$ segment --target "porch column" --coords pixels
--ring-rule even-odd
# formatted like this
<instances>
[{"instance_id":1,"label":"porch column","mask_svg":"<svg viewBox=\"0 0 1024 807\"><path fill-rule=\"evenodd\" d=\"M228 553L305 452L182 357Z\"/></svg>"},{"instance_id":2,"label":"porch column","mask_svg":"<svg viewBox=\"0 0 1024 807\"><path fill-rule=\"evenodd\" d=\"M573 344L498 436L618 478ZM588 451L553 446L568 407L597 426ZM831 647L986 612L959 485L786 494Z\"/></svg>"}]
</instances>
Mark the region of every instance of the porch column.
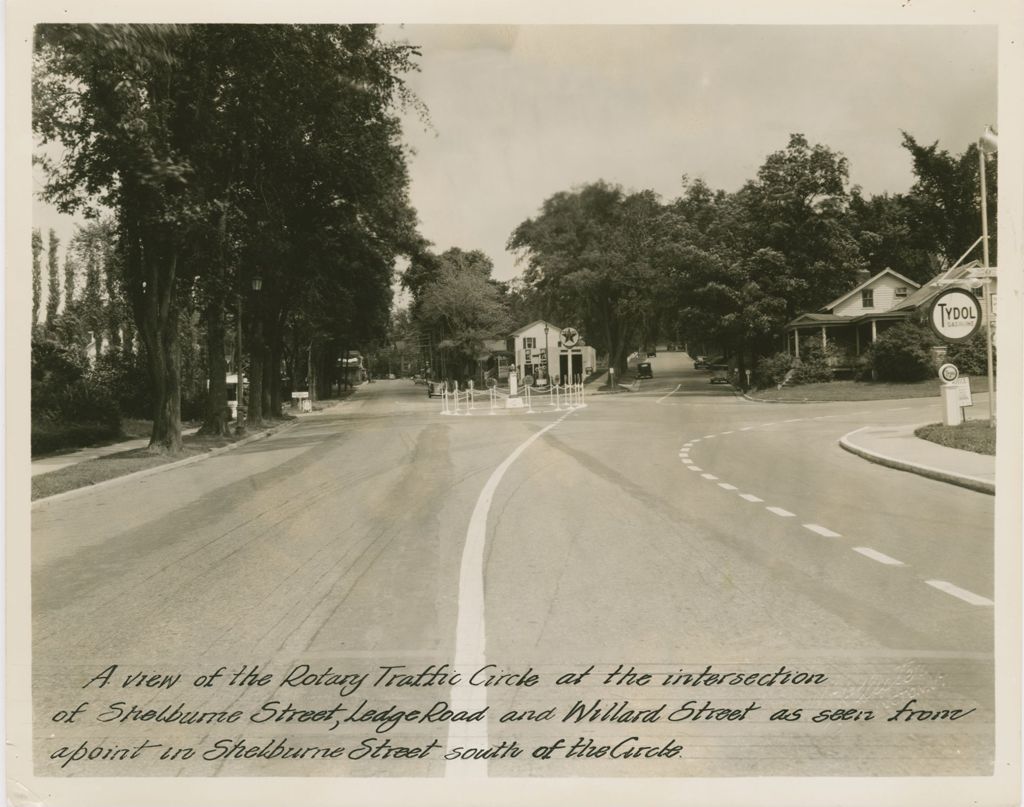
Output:
<instances>
[{"instance_id":1,"label":"porch column","mask_svg":"<svg viewBox=\"0 0 1024 807\"><path fill-rule=\"evenodd\" d=\"M872 319L871 324L872 344L877 340L877 321L873 320Z\"/></svg>"},{"instance_id":2,"label":"porch column","mask_svg":"<svg viewBox=\"0 0 1024 807\"><path fill-rule=\"evenodd\" d=\"M826 330L827 332L826 326L822 326L821 332L822 342L822 349L827 351L827 339Z\"/></svg>"},{"instance_id":3,"label":"porch column","mask_svg":"<svg viewBox=\"0 0 1024 807\"><path fill-rule=\"evenodd\" d=\"M855 346L856 354L858 357L861 353L860 347L859 330L859 323L853 327L855 327Z\"/></svg>"},{"instance_id":4,"label":"porch column","mask_svg":"<svg viewBox=\"0 0 1024 807\"><path fill-rule=\"evenodd\" d=\"M799 347L799 328L795 329L794 330L795 354L796 358L800 358Z\"/></svg>"}]
</instances>

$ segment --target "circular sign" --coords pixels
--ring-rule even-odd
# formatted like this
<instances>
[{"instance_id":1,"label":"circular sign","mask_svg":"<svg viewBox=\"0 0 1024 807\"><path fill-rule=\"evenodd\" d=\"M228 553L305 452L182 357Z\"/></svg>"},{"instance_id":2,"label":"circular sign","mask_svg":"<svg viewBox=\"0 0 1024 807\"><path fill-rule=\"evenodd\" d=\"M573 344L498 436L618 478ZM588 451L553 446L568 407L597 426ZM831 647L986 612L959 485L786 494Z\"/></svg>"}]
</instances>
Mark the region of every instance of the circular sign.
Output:
<instances>
[{"instance_id":1,"label":"circular sign","mask_svg":"<svg viewBox=\"0 0 1024 807\"><path fill-rule=\"evenodd\" d=\"M959 376L959 372L957 367L950 363L945 363L938 369L940 379L948 383L954 382Z\"/></svg>"},{"instance_id":2,"label":"circular sign","mask_svg":"<svg viewBox=\"0 0 1024 807\"><path fill-rule=\"evenodd\" d=\"M561 338L563 345L568 348L574 347L579 341L580 337L578 332L575 328L569 327L565 327L560 333Z\"/></svg>"},{"instance_id":3,"label":"circular sign","mask_svg":"<svg viewBox=\"0 0 1024 807\"><path fill-rule=\"evenodd\" d=\"M981 327L981 307L976 297L969 291L958 288L951 288L944 291L937 296L932 303L929 315L929 322L934 332L942 339L948 342L962 342L971 338Z\"/></svg>"}]
</instances>

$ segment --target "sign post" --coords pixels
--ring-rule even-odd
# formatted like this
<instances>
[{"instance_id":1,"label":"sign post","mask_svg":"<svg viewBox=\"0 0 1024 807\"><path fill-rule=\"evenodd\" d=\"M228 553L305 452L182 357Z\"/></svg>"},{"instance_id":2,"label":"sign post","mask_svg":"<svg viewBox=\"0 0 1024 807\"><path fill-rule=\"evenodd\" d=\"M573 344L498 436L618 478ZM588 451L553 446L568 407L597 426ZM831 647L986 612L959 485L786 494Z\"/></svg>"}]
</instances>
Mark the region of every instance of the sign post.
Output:
<instances>
[{"instance_id":1,"label":"sign post","mask_svg":"<svg viewBox=\"0 0 1024 807\"><path fill-rule=\"evenodd\" d=\"M941 394L943 405L943 424L947 426L959 425L964 419L960 398L960 387L956 382L960 373L954 364L946 363L939 368L938 374L940 379L944 382L941 388Z\"/></svg>"}]
</instances>

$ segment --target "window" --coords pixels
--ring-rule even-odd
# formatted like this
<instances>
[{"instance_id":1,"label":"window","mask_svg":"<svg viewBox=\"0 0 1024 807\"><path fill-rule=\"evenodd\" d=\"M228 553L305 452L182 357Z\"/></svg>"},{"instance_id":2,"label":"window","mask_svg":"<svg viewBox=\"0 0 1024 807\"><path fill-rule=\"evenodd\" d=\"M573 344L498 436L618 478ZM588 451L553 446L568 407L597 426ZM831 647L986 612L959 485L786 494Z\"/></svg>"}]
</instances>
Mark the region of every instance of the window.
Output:
<instances>
[{"instance_id":1,"label":"window","mask_svg":"<svg viewBox=\"0 0 1024 807\"><path fill-rule=\"evenodd\" d=\"M862 291L862 308L873 308L873 290L867 289Z\"/></svg>"},{"instance_id":2,"label":"window","mask_svg":"<svg viewBox=\"0 0 1024 807\"><path fill-rule=\"evenodd\" d=\"M906 299L908 295L908 287L899 287L895 289L894 295L897 300Z\"/></svg>"},{"instance_id":3,"label":"window","mask_svg":"<svg viewBox=\"0 0 1024 807\"><path fill-rule=\"evenodd\" d=\"M524 349L532 349L536 347L536 337L523 337L523 345Z\"/></svg>"}]
</instances>

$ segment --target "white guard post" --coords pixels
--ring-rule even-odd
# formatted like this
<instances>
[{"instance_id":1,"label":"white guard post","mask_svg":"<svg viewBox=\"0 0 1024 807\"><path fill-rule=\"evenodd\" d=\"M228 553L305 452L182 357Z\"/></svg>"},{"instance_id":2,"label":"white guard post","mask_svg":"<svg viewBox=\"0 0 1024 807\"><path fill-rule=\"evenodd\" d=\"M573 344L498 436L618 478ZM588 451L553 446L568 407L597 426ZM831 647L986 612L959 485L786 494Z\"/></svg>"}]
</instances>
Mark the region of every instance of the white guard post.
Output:
<instances>
[{"instance_id":1,"label":"white guard post","mask_svg":"<svg viewBox=\"0 0 1024 807\"><path fill-rule=\"evenodd\" d=\"M952 426L959 425L963 420L963 415L960 403L960 394L959 387L954 384L948 383L941 386L941 393L943 409L943 423L947 426Z\"/></svg>"}]
</instances>

